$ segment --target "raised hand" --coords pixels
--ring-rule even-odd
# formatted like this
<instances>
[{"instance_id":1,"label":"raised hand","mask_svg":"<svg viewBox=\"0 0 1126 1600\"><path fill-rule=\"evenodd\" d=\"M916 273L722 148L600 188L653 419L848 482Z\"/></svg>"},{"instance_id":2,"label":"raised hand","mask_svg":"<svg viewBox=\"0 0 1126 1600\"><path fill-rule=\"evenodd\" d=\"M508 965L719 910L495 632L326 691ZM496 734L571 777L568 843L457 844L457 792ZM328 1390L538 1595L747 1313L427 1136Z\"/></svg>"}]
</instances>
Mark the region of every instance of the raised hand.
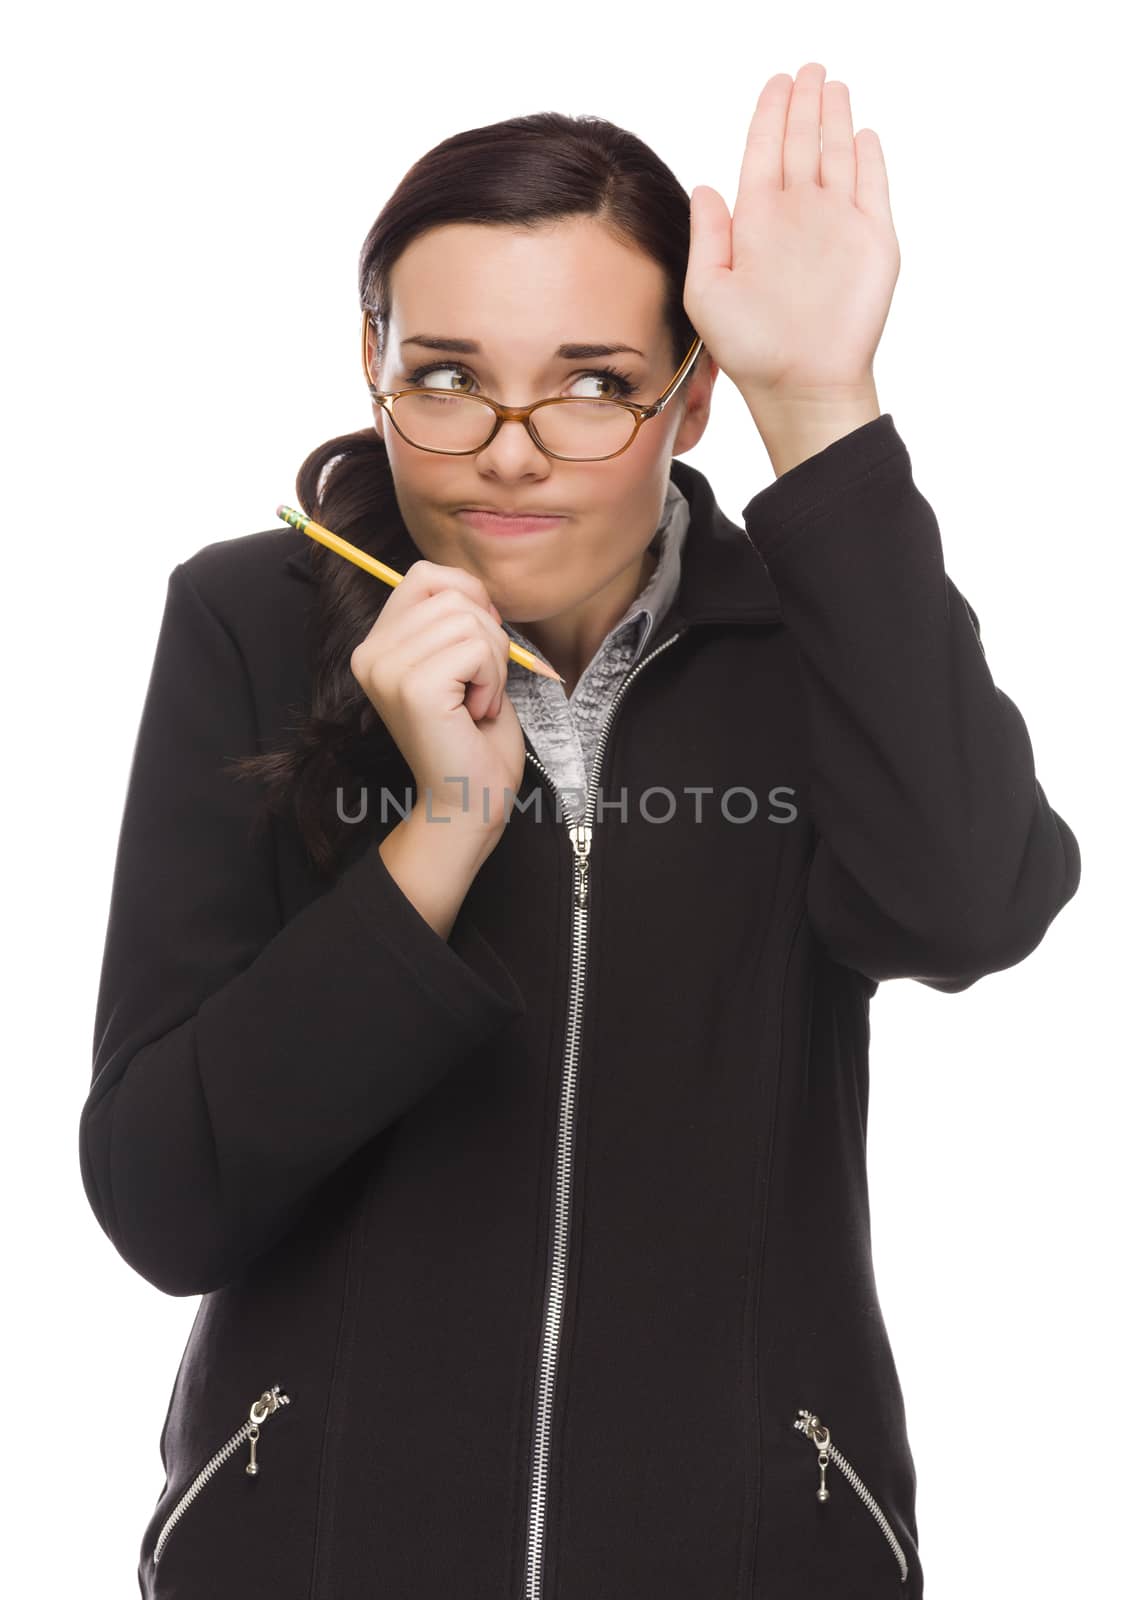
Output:
<instances>
[{"instance_id":1,"label":"raised hand","mask_svg":"<svg viewBox=\"0 0 1126 1600\"><path fill-rule=\"evenodd\" d=\"M825 82L825 67L808 62L793 79L783 73L771 77L761 91L748 131L733 216L716 190L700 185L692 192L690 252L683 303L711 355L741 391L755 414L772 415L803 401L820 407L874 400L873 357L887 317L901 259L890 213L886 168L877 134L868 127L853 135L848 88L840 81Z\"/></svg>"}]
</instances>

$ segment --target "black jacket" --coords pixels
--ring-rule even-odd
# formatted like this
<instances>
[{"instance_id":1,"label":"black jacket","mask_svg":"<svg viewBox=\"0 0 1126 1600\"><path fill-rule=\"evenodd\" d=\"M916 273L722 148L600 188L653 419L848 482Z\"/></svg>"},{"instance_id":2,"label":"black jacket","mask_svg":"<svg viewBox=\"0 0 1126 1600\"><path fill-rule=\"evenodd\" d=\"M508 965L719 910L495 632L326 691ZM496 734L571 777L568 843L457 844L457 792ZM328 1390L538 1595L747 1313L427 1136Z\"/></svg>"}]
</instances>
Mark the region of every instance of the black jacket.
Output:
<instances>
[{"instance_id":1,"label":"black jacket","mask_svg":"<svg viewBox=\"0 0 1126 1600\"><path fill-rule=\"evenodd\" d=\"M744 508L746 532L723 515L703 474L676 458L671 471L693 507L679 594L614 703L592 777L586 874L531 751L517 807L444 942L400 891L377 850L413 780L393 745L341 873L326 885L287 820L251 835L256 788L232 781L223 759L275 745L309 690L303 626L312 590L308 539L286 527L210 544L173 569L124 805L95 1025L94 1077L80 1120L81 1177L97 1219L125 1261L164 1293L202 1296L159 1437L166 1478L140 1544L141 1593L159 1600L862 1600L922 1596L913 1456L872 1270L865 1160L870 1000L879 982L905 976L951 994L1028 956L1079 883L1077 840L1039 787L1023 717L992 681L973 612L945 573L939 531L887 412L773 481Z\"/></svg>"}]
</instances>

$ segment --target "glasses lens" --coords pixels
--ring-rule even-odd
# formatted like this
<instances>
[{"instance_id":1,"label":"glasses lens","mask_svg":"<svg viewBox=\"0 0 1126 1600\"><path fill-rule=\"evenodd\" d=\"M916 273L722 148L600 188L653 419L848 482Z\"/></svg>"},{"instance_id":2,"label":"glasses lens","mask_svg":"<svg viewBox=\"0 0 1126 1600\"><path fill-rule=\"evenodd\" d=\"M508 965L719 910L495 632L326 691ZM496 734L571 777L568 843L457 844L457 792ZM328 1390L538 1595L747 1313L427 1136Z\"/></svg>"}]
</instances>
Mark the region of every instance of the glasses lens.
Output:
<instances>
[{"instance_id":1,"label":"glasses lens","mask_svg":"<svg viewBox=\"0 0 1126 1600\"><path fill-rule=\"evenodd\" d=\"M490 407L471 397L415 390L402 395L393 402L393 418L403 434L415 445L434 450L462 452L479 448L487 438L496 416Z\"/></svg>"},{"instance_id":2,"label":"glasses lens","mask_svg":"<svg viewBox=\"0 0 1126 1600\"><path fill-rule=\"evenodd\" d=\"M633 415L614 401L569 399L558 403L540 406L530 420L546 447L554 453L568 459L595 459L612 455L628 444L634 432Z\"/></svg>"},{"instance_id":3,"label":"glasses lens","mask_svg":"<svg viewBox=\"0 0 1126 1600\"><path fill-rule=\"evenodd\" d=\"M401 432L416 446L439 451L469 452L482 447L496 421L493 409L475 397L433 392L411 391L394 401L393 416ZM570 400L537 408L531 420L546 448L565 459L586 460L612 455L626 446L634 431L633 415L612 401Z\"/></svg>"}]
</instances>

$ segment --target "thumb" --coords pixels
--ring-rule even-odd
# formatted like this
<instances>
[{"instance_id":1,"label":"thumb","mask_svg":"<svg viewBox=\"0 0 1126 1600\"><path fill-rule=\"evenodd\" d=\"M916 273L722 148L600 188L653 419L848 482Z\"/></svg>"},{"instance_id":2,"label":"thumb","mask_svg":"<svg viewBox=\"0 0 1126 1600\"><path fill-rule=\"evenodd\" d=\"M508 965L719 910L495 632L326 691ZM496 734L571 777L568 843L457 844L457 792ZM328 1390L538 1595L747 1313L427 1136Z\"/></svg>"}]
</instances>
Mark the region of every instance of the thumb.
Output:
<instances>
[{"instance_id":1,"label":"thumb","mask_svg":"<svg viewBox=\"0 0 1126 1600\"><path fill-rule=\"evenodd\" d=\"M731 218L723 198L716 190L705 185L700 185L691 190L690 201L691 239L687 278L704 281L718 270L730 270L732 261Z\"/></svg>"}]
</instances>

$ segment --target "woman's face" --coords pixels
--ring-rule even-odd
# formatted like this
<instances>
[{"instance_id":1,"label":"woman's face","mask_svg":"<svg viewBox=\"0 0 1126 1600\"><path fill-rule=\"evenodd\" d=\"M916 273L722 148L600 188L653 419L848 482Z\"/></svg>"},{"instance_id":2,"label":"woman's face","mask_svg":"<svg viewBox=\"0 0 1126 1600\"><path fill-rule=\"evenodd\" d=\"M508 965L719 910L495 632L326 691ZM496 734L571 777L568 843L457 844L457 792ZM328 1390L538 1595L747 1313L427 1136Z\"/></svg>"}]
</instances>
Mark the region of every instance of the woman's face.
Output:
<instances>
[{"instance_id":1,"label":"woman's face","mask_svg":"<svg viewBox=\"0 0 1126 1600\"><path fill-rule=\"evenodd\" d=\"M373 332L369 334L370 362L375 382L386 392L416 385L485 396L515 406L558 395L651 402L664 390L687 351L672 350L661 312L666 280L658 264L587 216L532 228L471 224L442 225L415 239L393 266L387 346L382 370L377 367ZM506 423L477 455L449 456L417 449L401 437L378 405L373 407L375 427L386 444L402 519L424 558L480 576L500 614L548 652L548 642L571 663L591 653L636 595L654 564L644 556L662 512L671 456L693 447L705 427L717 368L704 351L664 412L642 424L630 447L612 460L565 462L543 454L520 423ZM562 514L563 520L531 535L498 535L475 528L458 511L472 505ZM574 343L632 347L602 356L561 359L556 347ZM454 352L410 342L418 335L472 341L475 352ZM629 388L609 374L612 367L625 376Z\"/></svg>"}]
</instances>

